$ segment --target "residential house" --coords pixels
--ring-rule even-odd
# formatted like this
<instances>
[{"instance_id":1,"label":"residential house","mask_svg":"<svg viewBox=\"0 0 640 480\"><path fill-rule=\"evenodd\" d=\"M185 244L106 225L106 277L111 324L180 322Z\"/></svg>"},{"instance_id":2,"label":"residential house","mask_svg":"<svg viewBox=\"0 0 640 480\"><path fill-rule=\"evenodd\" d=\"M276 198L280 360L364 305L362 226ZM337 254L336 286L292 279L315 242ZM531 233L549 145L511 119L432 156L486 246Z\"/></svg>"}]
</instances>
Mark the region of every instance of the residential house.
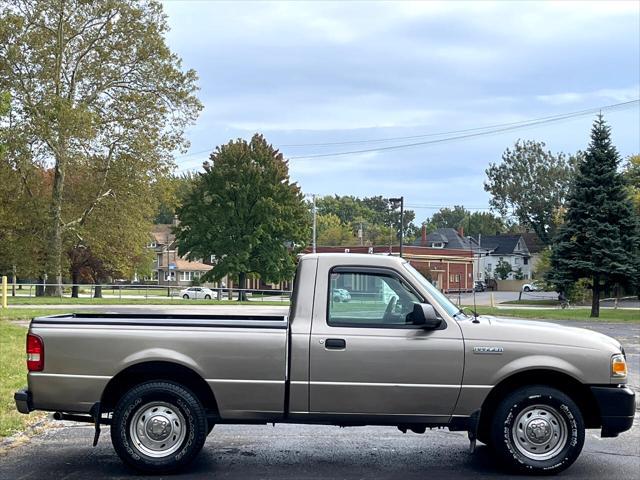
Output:
<instances>
[{"instance_id":1,"label":"residential house","mask_svg":"<svg viewBox=\"0 0 640 480\"><path fill-rule=\"evenodd\" d=\"M159 285L174 286L190 286L203 275L213 268L212 265L204 263L203 261L189 261L182 257L178 253L174 235L172 230L177 224L177 220L172 224L160 224L154 225L151 234L151 240L147 247L154 250L156 257L154 261L152 278L149 280Z\"/></svg>"},{"instance_id":2,"label":"residential house","mask_svg":"<svg viewBox=\"0 0 640 480\"><path fill-rule=\"evenodd\" d=\"M536 233L532 232L525 232L527 233L522 233L522 237L527 247L531 256L529 262L531 274L531 278L535 278L535 274L537 267L539 261L542 253L547 247L542 241Z\"/></svg>"},{"instance_id":3,"label":"residential house","mask_svg":"<svg viewBox=\"0 0 640 480\"><path fill-rule=\"evenodd\" d=\"M151 234L151 240L147 247L154 250L156 257L154 261L152 278L148 281L165 286L191 286L193 282L198 280L206 273L212 269L216 261L214 256L198 261L191 261L178 254L173 229L179 222L175 218L173 224L154 224ZM267 283L258 278L246 278L246 289L263 290L286 290L291 288L292 281L284 281L280 283ZM207 282L206 285L212 288L236 288L235 282L226 276L218 282Z\"/></svg>"},{"instance_id":4,"label":"residential house","mask_svg":"<svg viewBox=\"0 0 640 480\"><path fill-rule=\"evenodd\" d=\"M515 279L518 274L522 274L522 279L530 279L532 274L532 269L531 254L523 237L523 234L502 234L486 236L480 235L477 237L468 237L474 249L476 278L478 280L485 280L496 277L495 269L500 261L508 262L511 267L512 271L508 276L508 279Z\"/></svg>"}]
</instances>

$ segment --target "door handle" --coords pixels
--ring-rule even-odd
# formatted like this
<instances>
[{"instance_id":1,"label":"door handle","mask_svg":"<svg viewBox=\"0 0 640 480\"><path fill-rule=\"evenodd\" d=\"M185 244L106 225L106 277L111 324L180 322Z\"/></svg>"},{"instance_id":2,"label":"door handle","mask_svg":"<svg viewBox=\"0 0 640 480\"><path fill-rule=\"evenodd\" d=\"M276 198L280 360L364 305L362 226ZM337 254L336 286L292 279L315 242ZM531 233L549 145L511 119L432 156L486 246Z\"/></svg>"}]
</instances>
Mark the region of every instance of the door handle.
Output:
<instances>
[{"instance_id":1,"label":"door handle","mask_svg":"<svg viewBox=\"0 0 640 480\"><path fill-rule=\"evenodd\" d=\"M326 339L325 342L325 348L328 349L345 349L346 347L346 341L343 339Z\"/></svg>"}]
</instances>

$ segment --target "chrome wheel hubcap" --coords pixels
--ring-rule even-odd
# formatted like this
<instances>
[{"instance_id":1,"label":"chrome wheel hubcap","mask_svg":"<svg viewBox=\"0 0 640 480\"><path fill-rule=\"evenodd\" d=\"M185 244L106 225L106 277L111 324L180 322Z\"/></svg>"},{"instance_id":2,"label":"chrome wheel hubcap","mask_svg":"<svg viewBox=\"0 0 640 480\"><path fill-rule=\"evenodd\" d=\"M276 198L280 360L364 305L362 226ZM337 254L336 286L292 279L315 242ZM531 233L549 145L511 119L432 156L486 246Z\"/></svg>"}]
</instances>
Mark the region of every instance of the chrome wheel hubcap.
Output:
<instances>
[{"instance_id":1,"label":"chrome wheel hubcap","mask_svg":"<svg viewBox=\"0 0 640 480\"><path fill-rule=\"evenodd\" d=\"M528 458L540 461L552 458L560 452L566 445L568 438L568 425L562 416L555 408L545 405L532 405L519 413L512 427L512 434L514 445L519 452Z\"/></svg>"},{"instance_id":2,"label":"chrome wheel hubcap","mask_svg":"<svg viewBox=\"0 0 640 480\"><path fill-rule=\"evenodd\" d=\"M186 423L183 414L172 405L164 402L153 402L141 406L135 414L129 428L130 436L135 446L145 455L156 458L164 457L170 455L179 449L186 435Z\"/></svg>"}]
</instances>

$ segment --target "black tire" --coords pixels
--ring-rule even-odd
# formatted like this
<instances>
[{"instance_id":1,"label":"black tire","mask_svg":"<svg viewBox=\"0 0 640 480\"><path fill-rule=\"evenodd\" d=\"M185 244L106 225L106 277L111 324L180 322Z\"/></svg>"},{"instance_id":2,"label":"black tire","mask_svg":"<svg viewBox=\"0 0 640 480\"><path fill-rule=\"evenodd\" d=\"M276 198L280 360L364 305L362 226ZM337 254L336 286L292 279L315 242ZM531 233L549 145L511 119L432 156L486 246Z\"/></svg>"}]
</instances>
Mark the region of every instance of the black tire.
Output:
<instances>
[{"instance_id":1,"label":"black tire","mask_svg":"<svg viewBox=\"0 0 640 480\"><path fill-rule=\"evenodd\" d=\"M569 467L578 457L583 447L585 436L585 429L582 414L573 400L561 391L547 386L537 385L519 389L511 393L497 406L492 422L489 442L500 463L519 473L546 475L555 474Z\"/></svg>"},{"instance_id":2,"label":"black tire","mask_svg":"<svg viewBox=\"0 0 640 480\"><path fill-rule=\"evenodd\" d=\"M341 298L337 296L333 298L333 299L335 303L339 303L341 302Z\"/></svg>"},{"instance_id":3,"label":"black tire","mask_svg":"<svg viewBox=\"0 0 640 480\"><path fill-rule=\"evenodd\" d=\"M207 294L207 295L204 296L205 300L211 300L211 296Z\"/></svg>"},{"instance_id":4,"label":"black tire","mask_svg":"<svg viewBox=\"0 0 640 480\"><path fill-rule=\"evenodd\" d=\"M207 435L209 435L215 426L215 422L214 424L213 421L208 421L207 424Z\"/></svg>"},{"instance_id":5,"label":"black tire","mask_svg":"<svg viewBox=\"0 0 640 480\"><path fill-rule=\"evenodd\" d=\"M128 391L118 402L113 413L111 428L111 437L114 448L124 463L137 470L145 473L162 474L176 472L191 462L202 448L208 433L208 426L205 411L199 399L188 389L175 383L163 381L154 381L141 384ZM172 450L167 455L163 454L164 445L173 443ZM158 443L167 442L156 449L146 448L154 441ZM164 431L152 432L157 424ZM138 429L130 427L134 421L140 425ZM153 432L160 435L156 440L152 439ZM167 433L167 425L172 429ZM151 419L159 419L154 423Z\"/></svg>"},{"instance_id":6,"label":"black tire","mask_svg":"<svg viewBox=\"0 0 640 480\"><path fill-rule=\"evenodd\" d=\"M190 298L188 294L184 294L183 296L183 300L184 299L188 300Z\"/></svg>"},{"instance_id":7,"label":"black tire","mask_svg":"<svg viewBox=\"0 0 640 480\"><path fill-rule=\"evenodd\" d=\"M523 292L529 292L531 291L530 287L526 286L525 286L523 290L525 291Z\"/></svg>"}]
</instances>

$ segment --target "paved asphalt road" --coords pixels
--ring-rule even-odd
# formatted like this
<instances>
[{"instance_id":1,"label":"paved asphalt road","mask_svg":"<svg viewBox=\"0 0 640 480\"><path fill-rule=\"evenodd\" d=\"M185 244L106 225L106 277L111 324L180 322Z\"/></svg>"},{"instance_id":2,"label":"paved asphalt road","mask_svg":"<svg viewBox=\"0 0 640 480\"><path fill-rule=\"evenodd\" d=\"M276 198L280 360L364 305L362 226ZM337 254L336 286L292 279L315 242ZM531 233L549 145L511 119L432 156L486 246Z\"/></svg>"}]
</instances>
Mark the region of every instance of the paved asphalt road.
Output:
<instances>
[{"instance_id":1,"label":"paved asphalt road","mask_svg":"<svg viewBox=\"0 0 640 480\"><path fill-rule=\"evenodd\" d=\"M228 425L215 427L202 452L186 473L170 477L177 479L217 478L222 479L358 479L478 478L510 478L492 460L487 448L480 445L474 454L470 454L465 433L442 430L429 431L424 435L404 434L391 427L360 427L343 429L338 427L285 425L267 426ZM66 424L49 429L25 444L8 449L0 455L0 480L37 479L127 479L132 473L119 460L111 446L108 428L104 430L98 446L91 448L93 431L91 427ZM606 477L621 479L640 479L640 421L636 420L633 429L613 439L600 439L597 431L589 430L582 455L569 470L561 474L560 478L599 479ZM566 325L583 326L617 337L626 347L630 366L630 384L640 394L640 325L622 324L602 324L579 322L557 322Z\"/></svg>"}]
</instances>

